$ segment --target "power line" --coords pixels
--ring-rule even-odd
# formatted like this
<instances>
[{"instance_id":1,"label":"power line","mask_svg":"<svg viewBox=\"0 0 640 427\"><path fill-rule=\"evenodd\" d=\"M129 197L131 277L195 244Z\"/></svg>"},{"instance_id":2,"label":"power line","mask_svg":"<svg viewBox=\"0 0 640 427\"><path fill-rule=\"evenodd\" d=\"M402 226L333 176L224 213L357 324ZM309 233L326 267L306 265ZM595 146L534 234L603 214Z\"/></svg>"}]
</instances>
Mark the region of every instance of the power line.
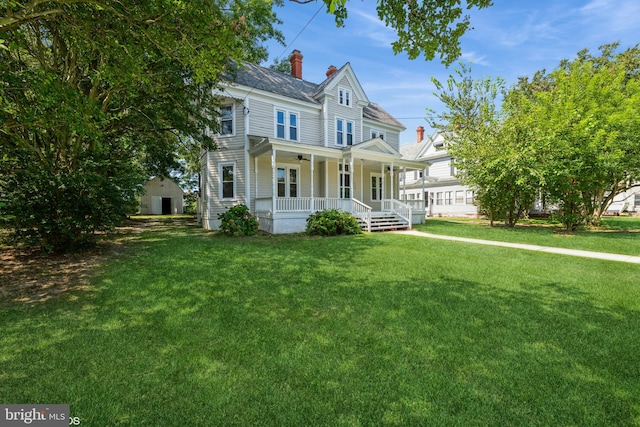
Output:
<instances>
[{"instance_id":1,"label":"power line","mask_svg":"<svg viewBox=\"0 0 640 427\"><path fill-rule=\"evenodd\" d=\"M275 58L276 61L286 54L286 52L290 49L292 45L300 36L307 28L316 17L323 8L324 4L318 9L297 34L294 38L285 48L282 53ZM242 101L244 102L247 98L253 91L256 87L257 83L252 86L250 91L246 94Z\"/></svg>"}]
</instances>

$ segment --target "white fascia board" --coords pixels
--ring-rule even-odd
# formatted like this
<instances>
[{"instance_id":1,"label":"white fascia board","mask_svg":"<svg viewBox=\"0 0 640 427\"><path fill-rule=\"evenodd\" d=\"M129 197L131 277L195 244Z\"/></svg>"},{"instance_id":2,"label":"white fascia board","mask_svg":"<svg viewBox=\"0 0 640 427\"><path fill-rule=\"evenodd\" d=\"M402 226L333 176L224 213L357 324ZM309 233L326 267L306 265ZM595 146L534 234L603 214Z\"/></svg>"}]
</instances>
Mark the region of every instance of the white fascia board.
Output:
<instances>
[{"instance_id":1,"label":"white fascia board","mask_svg":"<svg viewBox=\"0 0 640 427\"><path fill-rule=\"evenodd\" d=\"M247 97L275 105L290 107L299 111L304 111L312 113L319 113L322 108L322 104L314 104L300 100L277 95L271 92L257 89L253 89L242 86L236 86L230 85L225 87L224 92L221 93L221 96L229 96L234 98L243 99Z\"/></svg>"},{"instance_id":2,"label":"white fascia board","mask_svg":"<svg viewBox=\"0 0 640 427\"><path fill-rule=\"evenodd\" d=\"M400 132L406 129L406 128L389 124L371 119L363 117L363 123L370 127L375 129L396 132Z\"/></svg>"}]
</instances>

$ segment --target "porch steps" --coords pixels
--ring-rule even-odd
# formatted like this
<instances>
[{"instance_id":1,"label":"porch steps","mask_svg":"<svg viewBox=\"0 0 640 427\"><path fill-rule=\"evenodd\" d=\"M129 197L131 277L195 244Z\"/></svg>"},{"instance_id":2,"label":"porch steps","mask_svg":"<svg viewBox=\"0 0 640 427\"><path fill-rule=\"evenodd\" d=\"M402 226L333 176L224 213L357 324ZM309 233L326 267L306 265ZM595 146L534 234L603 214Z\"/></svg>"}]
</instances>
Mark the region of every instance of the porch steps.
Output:
<instances>
[{"instance_id":1,"label":"porch steps","mask_svg":"<svg viewBox=\"0 0 640 427\"><path fill-rule=\"evenodd\" d=\"M389 231L405 229L409 229L411 228L409 223L397 215L389 213L377 212L372 212L371 221L371 232L380 231ZM366 223L361 219L358 220L362 229L366 231Z\"/></svg>"}]
</instances>

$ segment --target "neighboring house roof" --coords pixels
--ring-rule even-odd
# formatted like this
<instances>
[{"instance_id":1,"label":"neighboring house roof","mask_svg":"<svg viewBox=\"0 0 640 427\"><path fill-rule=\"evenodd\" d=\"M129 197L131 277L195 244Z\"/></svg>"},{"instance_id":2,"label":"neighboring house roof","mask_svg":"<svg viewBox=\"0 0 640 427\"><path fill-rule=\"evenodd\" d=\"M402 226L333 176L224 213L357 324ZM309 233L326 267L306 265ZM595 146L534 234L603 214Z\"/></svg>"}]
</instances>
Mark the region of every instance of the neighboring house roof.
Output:
<instances>
[{"instance_id":1,"label":"neighboring house roof","mask_svg":"<svg viewBox=\"0 0 640 427\"><path fill-rule=\"evenodd\" d=\"M433 160L443 158L450 157L444 146L445 141L450 134L446 133L435 132L432 136L428 136L421 140L410 144L405 144L400 147L400 151L403 156L403 159L412 160Z\"/></svg>"},{"instance_id":2,"label":"neighboring house roof","mask_svg":"<svg viewBox=\"0 0 640 427\"><path fill-rule=\"evenodd\" d=\"M404 125L378 104L369 101L356 78L348 62L335 73L320 84L309 82L290 75L249 63L243 63L243 67L236 67L232 75L227 75L227 79L236 84L272 93L286 97L315 104L321 104L325 90L335 85L347 74L361 94L360 98L364 99L366 103L363 108L363 118L404 129Z\"/></svg>"}]
</instances>

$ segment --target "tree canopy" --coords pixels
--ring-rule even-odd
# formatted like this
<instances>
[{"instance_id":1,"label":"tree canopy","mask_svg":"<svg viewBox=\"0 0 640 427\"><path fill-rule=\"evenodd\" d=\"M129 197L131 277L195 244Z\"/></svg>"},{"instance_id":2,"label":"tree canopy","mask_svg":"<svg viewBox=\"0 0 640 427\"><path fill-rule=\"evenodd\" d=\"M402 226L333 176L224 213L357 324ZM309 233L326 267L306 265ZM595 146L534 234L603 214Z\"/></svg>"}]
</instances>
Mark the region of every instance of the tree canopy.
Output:
<instances>
[{"instance_id":1,"label":"tree canopy","mask_svg":"<svg viewBox=\"0 0 640 427\"><path fill-rule=\"evenodd\" d=\"M586 50L580 51L575 59L562 61L550 74L540 70L531 79L523 78L507 92L499 80L481 79L473 81L467 68L458 73L462 80L451 77L447 87L437 82L438 96L447 108L432 125L451 133L449 149L461 171L459 177L477 191L477 202L482 212L504 218L510 226L530 208L537 196L556 206L555 215L570 231L581 225L597 225L616 195L640 184L640 50L637 45L619 53L617 44L603 45L597 57ZM505 91L500 110L494 103L497 90Z\"/></svg>"},{"instance_id":2,"label":"tree canopy","mask_svg":"<svg viewBox=\"0 0 640 427\"><path fill-rule=\"evenodd\" d=\"M492 4L492 0L468 0L464 1L438 0L378 0L376 9L379 19L396 32L398 39L391 43L394 53L406 52L409 58L413 60L423 55L426 60L432 60L437 54L443 64L449 65L455 61L461 54L459 39L464 33L470 29L470 16L463 14L464 10L475 8L481 9L488 7ZM336 16L336 23L340 26L344 24L348 16L348 0L323 0L327 7L327 12ZM301 3L307 3L314 0L292 0Z\"/></svg>"},{"instance_id":3,"label":"tree canopy","mask_svg":"<svg viewBox=\"0 0 640 427\"><path fill-rule=\"evenodd\" d=\"M49 248L66 247L84 242L92 232L112 226L126 211L145 177L164 174L177 164L177 149L187 145L196 149L215 146L207 130L214 132L218 125L215 119L216 101L212 90L226 73L231 73L231 61L256 61L267 56L259 41L279 36L273 25L277 22L270 2L258 0L232 1L195 0L190 2L158 1L131 1L126 3L106 1L53 1L33 0L28 2L4 1L3 5L9 12L0 22L4 31L5 48L0 50L0 142L2 149L0 173L7 178L1 184L0 191L6 202L3 210L19 237L31 239Z\"/></svg>"}]
</instances>

